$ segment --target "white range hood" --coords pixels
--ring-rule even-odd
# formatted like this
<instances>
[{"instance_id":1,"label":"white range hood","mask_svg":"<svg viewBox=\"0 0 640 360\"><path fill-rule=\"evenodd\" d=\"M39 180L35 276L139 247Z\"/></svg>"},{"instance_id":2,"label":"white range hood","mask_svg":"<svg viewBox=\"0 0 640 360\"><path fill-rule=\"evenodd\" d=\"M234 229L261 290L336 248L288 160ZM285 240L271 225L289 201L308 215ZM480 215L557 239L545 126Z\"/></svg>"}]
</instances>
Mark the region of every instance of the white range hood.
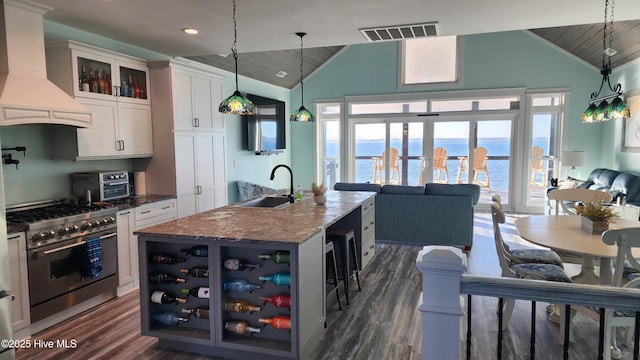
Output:
<instances>
[{"instance_id":1,"label":"white range hood","mask_svg":"<svg viewBox=\"0 0 640 360\"><path fill-rule=\"evenodd\" d=\"M0 0L1 5L0 10L0 45L0 126L38 123L43 124L57 124L81 127L92 127L90 111L47 79L44 41L43 14L53 9L23 0Z\"/></svg>"}]
</instances>

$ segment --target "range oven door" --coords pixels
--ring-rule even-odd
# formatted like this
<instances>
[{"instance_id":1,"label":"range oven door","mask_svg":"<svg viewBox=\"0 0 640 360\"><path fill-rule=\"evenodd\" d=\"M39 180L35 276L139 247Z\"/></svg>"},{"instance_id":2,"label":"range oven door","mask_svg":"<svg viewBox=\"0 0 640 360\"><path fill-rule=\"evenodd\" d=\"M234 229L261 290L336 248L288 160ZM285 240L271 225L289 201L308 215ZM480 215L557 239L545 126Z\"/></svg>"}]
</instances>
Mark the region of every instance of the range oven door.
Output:
<instances>
[{"instance_id":1,"label":"range oven door","mask_svg":"<svg viewBox=\"0 0 640 360\"><path fill-rule=\"evenodd\" d=\"M38 317L34 320L34 307L55 308L53 301L60 303L66 302L69 307L76 304L69 304L69 301L73 301L74 296L69 294L113 277L117 286L117 234L114 229L89 235L85 238L78 238L34 249L28 251L28 265L30 300L32 311L32 321L36 321ZM87 273L86 249L85 240L99 238L101 239L102 257L102 273L93 279ZM64 301L63 296L70 296Z\"/></svg>"}]
</instances>

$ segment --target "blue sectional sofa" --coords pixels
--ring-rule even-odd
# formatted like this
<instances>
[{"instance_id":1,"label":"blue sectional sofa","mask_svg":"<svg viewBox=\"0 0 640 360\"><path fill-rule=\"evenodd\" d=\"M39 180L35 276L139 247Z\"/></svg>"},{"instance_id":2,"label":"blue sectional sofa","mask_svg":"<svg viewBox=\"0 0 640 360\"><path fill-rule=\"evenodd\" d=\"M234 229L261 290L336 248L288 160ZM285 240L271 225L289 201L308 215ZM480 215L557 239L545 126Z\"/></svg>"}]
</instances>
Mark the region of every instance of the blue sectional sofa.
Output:
<instances>
[{"instance_id":1,"label":"blue sectional sofa","mask_svg":"<svg viewBox=\"0 0 640 360\"><path fill-rule=\"evenodd\" d=\"M628 172L622 172L614 170L602 168L597 168L592 171L585 182L579 185L579 187L584 188L597 190L608 191L612 197L614 203L618 196L625 196L627 203L640 206L640 175Z\"/></svg>"},{"instance_id":2,"label":"blue sectional sofa","mask_svg":"<svg viewBox=\"0 0 640 360\"><path fill-rule=\"evenodd\" d=\"M478 201L480 194L480 186L473 184L447 184L429 183L424 186L381 185L366 183L336 183L333 189L343 191L365 191L376 192L376 208L375 212L376 220L376 240L394 242L406 244L461 246L468 250L472 247L473 235L474 206Z\"/></svg>"}]
</instances>

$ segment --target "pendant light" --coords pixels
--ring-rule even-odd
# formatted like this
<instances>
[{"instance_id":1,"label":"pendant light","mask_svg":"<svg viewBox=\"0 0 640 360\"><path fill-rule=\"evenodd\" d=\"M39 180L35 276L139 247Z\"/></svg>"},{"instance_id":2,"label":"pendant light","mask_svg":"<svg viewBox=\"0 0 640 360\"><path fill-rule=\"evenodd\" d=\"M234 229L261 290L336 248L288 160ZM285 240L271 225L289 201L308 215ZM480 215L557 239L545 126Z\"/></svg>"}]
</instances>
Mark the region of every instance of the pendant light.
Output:
<instances>
[{"instance_id":1,"label":"pendant light","mask_svg":"<svg viewBox=\"0 0 640 360\"><path fill-rule=\"evenodd\" d=\"M289 121L296 122L314 122L314 118L311 112L304 107L304 96L303 73L303 37L307 34L304 32L297 32L296 35L300 37L300 56L301 60L300 67L300 74L301 96L301 105L299 109L292 113Z\"/></svg>"},{"instance_id":2,"label":"pendant light","mask_svg":"<svg viewBox=\"0 0 640 360\"><path fill-rule=\"evenodd\" d=\"M233 14L234 36L234 42L231 50L235 61L235 79L236 89L232 95L222 101L219 106L219 112L226 114L243 115L255 115L255 105L245 96L240 93L238 89L238 64L237 41L236 6L236 1L233 0Z\"/></svg>"},{"instance_id":3,"label":"pendant light","mask_svg":"<svg viewBox=\"0 0 640 360\"><path fill-rule=\"evenodd\" d=\"M611 10L611 14L609 22L609 32L607 32L607 16L609 8L609 0L605 0L604 24L603 37L603 44L602 67L601 71L602 79L600 87L598 91L591 94L588 107L583 114L581 118L582 122L597 122L620 119L625 119L630 117L630 111L628 106L622 99L623 92L619 83L614 86L610 85L611 63L611 56L617 54L612 45L613 39L613 27L615 0L612 0ZM599 96L604 86L606 83L611 93L607 95ZM610 38L607 44L607 36ZM612 101L609 104L608 100Z\"/></svg>"}]
</instances>

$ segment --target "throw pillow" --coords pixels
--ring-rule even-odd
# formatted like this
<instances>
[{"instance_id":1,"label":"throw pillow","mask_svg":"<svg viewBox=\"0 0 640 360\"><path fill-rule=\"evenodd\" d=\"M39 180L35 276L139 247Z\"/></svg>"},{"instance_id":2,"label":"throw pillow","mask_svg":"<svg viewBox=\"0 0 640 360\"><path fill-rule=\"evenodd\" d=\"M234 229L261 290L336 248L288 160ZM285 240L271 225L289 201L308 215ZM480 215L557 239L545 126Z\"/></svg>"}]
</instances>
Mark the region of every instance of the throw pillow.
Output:
<instances>
[{"instance_id":1,"label":"throw pillow","mask_svg":"<svg viewBox=\"0 0 640 360\"><path fill-rule=\"evenodd\" d=\"M585 181L579 180L571 177L567 177L569 178L561 180L558 183L558 188L561 189L572 189L580 187L584 182Z\"/></svg>"}]
</instances>

